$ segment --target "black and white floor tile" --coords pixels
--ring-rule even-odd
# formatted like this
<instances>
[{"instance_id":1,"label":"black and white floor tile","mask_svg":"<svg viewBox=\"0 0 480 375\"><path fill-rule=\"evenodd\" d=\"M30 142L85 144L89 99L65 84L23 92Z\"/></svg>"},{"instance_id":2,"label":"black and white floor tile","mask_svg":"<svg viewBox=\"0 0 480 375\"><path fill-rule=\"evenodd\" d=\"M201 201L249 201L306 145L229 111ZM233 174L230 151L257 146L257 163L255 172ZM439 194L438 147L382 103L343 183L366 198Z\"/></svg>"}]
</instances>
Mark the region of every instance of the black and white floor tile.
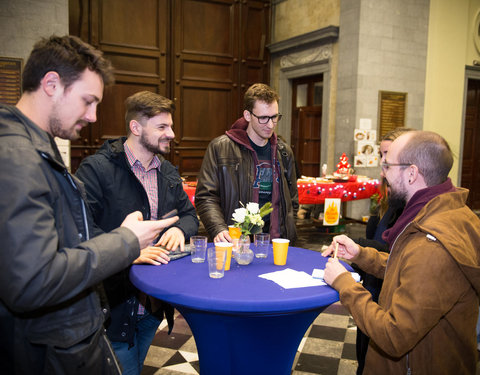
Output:
<instances>
[{"instance_id":1,"label":"black and white floor tile","mask_svg":"<svg viewBox=\"0 0 480 375\"><path fill-rule=\"evenodd\" d=\"M330 306L319 315L307 331L299 346L292 370L292 375L310 375L314 374L333 375L355 375L357 365L355 354L355 345L356 327L351 317L341 304L337 303ZM162 322L146 358L142 375L172 375L199 374L199 365L195 342L187 323L180 314L176 313L175 324L172 333L168 336L166 323Z\"/></svg>"}]
</instances>

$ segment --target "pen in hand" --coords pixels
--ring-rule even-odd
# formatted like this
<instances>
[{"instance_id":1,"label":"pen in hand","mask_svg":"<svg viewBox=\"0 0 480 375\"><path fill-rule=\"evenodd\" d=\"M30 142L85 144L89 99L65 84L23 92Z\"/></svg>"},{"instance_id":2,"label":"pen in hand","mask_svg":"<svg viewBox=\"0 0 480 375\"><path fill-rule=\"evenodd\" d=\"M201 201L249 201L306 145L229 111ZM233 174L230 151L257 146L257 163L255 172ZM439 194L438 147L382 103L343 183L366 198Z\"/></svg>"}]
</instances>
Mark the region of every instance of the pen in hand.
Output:
<instances>
[{"instance_id":1,"label":"pen in hand","mask_svg":"<svg viewBox=\"0 0 480 375\"><path fill-rule=\"evenodd\" d=\"M337 258L338 249L339 245L337 241L335 245L334 255L334 259L338 259Z\"/></svg>"}]
</instances>

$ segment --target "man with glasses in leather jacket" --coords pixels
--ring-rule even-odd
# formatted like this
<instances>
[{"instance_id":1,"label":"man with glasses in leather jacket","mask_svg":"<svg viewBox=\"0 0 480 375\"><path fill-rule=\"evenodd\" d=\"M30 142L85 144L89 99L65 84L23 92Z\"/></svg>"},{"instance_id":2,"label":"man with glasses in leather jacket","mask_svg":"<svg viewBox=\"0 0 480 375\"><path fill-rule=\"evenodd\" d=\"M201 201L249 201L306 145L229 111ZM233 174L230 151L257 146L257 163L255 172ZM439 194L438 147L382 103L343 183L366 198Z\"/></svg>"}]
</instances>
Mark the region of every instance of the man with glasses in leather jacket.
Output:
<instances>
[{"instance_id":1,"label":"man with glasses in leather jacket","mask_svg":"<svg viewBox=\"0 0 480 375\"><path fill-rule=\"evenodd\" d=\"M209 235L215 242L232 240L228 232L228 225L233 224L232 217L234 210L250 202L257 202L261 207L267 202L272 202L273 212L264 218L265 223L263 231L269 233L272 238L288 238L292 243L296 239L295 216L298 209L298 196L294 156L290 147L278 138L274 131L282 116L278 111L278 94L266 84L255 83L245 92L243 116L237 120L225 134L214 139L208 146L199 175L195 198L196 209Z\"/></svg>"}]
</instances>

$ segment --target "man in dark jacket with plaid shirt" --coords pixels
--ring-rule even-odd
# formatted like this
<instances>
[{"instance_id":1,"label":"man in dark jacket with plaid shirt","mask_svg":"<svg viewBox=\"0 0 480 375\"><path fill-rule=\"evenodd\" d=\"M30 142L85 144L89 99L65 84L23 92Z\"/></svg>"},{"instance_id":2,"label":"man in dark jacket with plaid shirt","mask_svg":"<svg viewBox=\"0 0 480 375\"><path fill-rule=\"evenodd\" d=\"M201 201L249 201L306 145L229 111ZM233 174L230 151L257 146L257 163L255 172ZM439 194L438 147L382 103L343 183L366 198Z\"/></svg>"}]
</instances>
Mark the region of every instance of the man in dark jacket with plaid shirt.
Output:
<instances>
[{"instance_id":1,"label":"man in dark jacket with plaid shirt","mask_svg":"<svg viewBox=\"0 0 480 375\"><path fill-rule=\"evenodd\" d=\"M173 210L177 210L179 219L172 227L166 229L161 233L159 242L163 249L151 245L141 250L141 256L133 263L146 263L157 265L169 262L169 250L184 249L185 240L198 232L198 221L195 210L183 188L181 179L175 167L160 155L169 152L170 141L174 139L172 116L175 107L171 100L149 91L141 91L126 99L126 119L127 137L107 141L96 154L84 159L76 174L85 184L89 206L93 214L95 223L101 231L107 232L118 225L119 219L127 212L138 209L147 218L157 219ZM173 306L143 294L133 286L129 279L129 267L108 279L104 282L109 304L112 310L111 317L106 324L108 336L123 367L125 375L139 375L149 347L164 314L169 322L170 328L173 324Z\"/></svg>"}]
</instances>

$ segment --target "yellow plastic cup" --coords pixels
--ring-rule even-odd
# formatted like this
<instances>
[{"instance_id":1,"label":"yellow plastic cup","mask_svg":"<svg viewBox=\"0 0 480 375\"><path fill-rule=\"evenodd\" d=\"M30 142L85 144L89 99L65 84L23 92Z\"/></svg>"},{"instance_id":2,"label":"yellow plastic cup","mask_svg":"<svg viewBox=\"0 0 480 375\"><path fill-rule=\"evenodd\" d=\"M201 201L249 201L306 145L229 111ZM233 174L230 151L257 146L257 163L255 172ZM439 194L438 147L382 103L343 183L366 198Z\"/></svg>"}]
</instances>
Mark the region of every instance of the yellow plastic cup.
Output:
<instances>
[{"instance_id":1,"label":"yellow plastic cup","mask_svg":"<svg viewBox=\"0 0 480 375\"><path fill-rule=\"evenodd\" d=\"M286 264L287 257L289 244L290 240L281 238L275 238L277 239L272 239L273 250L274 264L277 265L281 266Z\"/></svg>"},{"instance_id":2,"label":"yellow plastic cup","mask_svg":"<svg viewBox=\"0 0 480 375\"><path fill-rule=\"evenodd\" d=\"M229 234L232 239L239 239L241 235L241 229L232 225L230 225L229 227L228 225Z\"/></svg>"},{"instance_id":3,"label":"yellow plastic cup","mask_svg":"<svg viewBox=\"0 0 480 375\"><path fill-rule=\"evenodd\" d=\"M231 270L230 269L232 254L233 244L228 242L219 242L215 243L215 248L217 252L226 252L225 269L224 267L225 271Z\"/></svg>"}]
</instances>

